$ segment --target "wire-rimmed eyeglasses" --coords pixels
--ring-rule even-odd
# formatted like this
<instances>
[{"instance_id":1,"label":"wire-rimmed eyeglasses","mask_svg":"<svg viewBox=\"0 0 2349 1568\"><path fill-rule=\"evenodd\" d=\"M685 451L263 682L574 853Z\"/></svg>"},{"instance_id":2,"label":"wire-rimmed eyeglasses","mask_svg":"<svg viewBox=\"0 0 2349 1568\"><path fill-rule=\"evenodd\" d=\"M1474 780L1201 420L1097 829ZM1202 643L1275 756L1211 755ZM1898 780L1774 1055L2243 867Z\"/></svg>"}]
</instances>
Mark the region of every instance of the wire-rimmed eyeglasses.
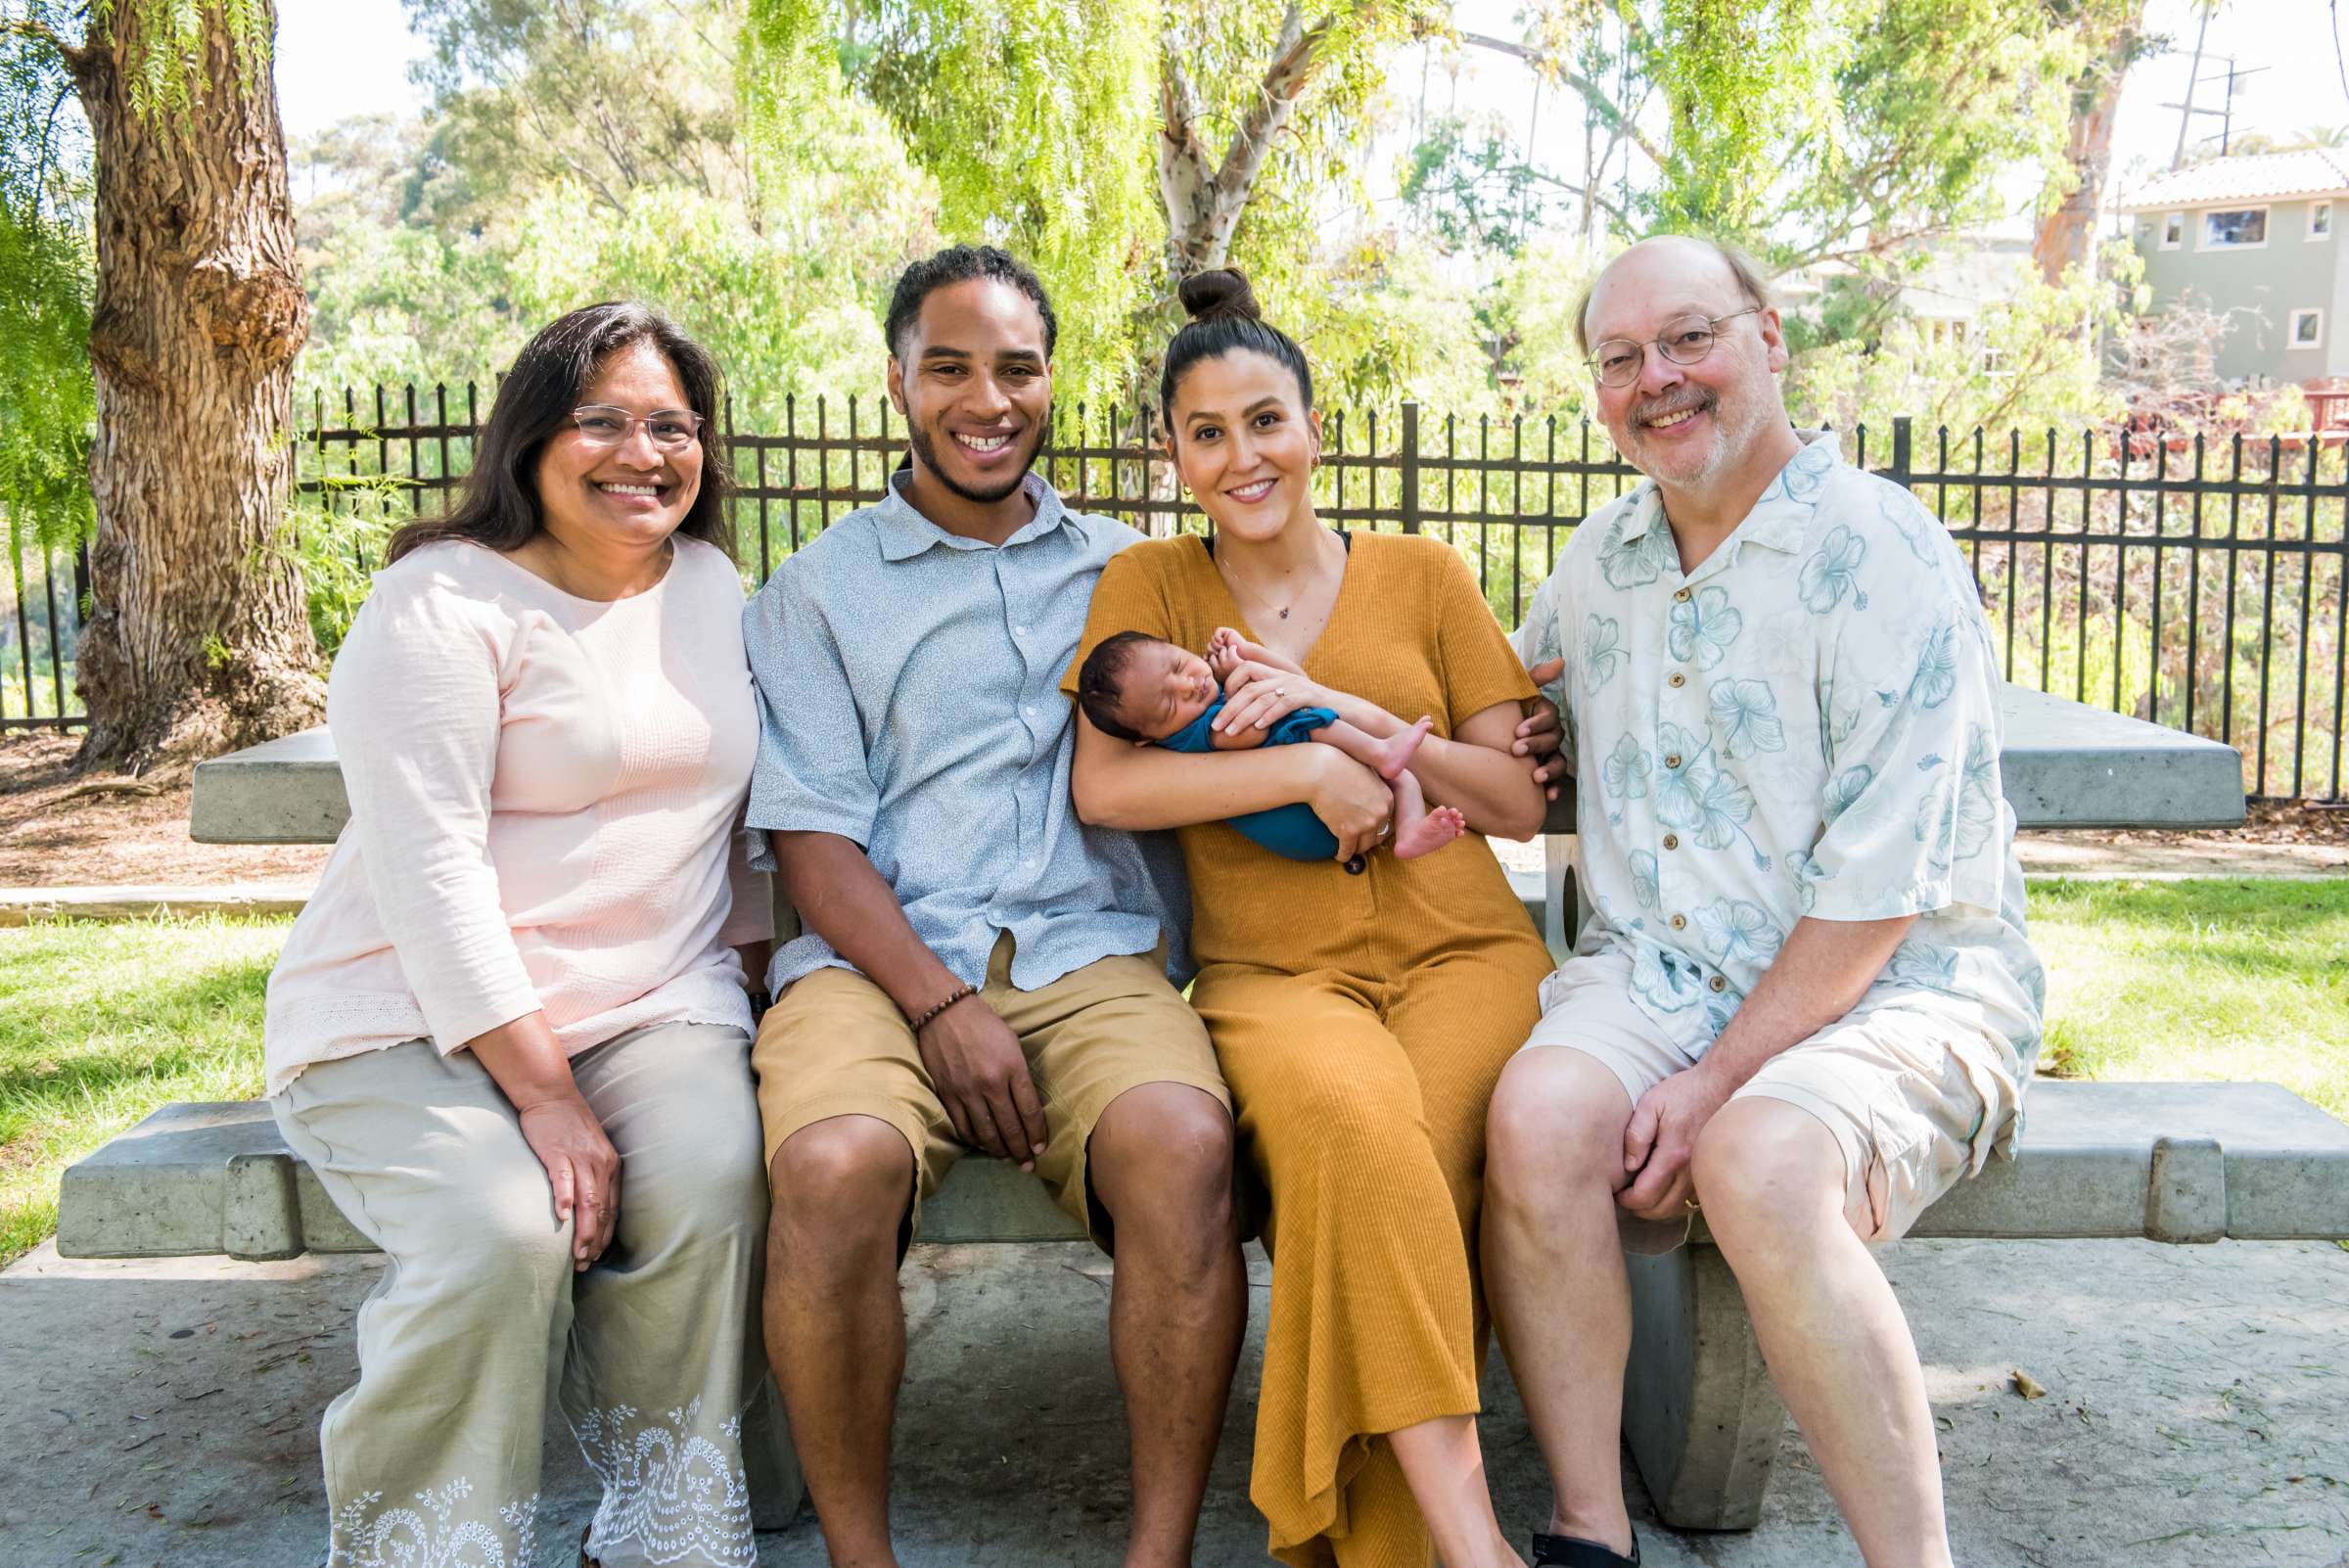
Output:
<instances>
[{"instance_id":1,"label":"wire-rimmed eyeglasses","mask_svg":"<svg viewBox=\"0 0 2349 1568\"><path fill-rule=\"evenodd\" d=\"M658 410L640 417L615 405L589 404L574 408L571 417L585 444L605 448L624 443L641 425L655 448L666 451L677 451L696 442L706 422L701 415L688 410Z\"/></svg>"},{"instance_id":2,"label":"wire-rimmed eyeglasses","mask_svg":"<svg viewBox=\"0 0 2349 1568\"><path fill-rule=\"evenodd\" d=\"M1758 305L1715 317L1694 313L1671 320L1656 338L1643 343L1622 338L1607 339L1596 345L1586 363L1600 386L1615 388L1626 387L1637 378L1644 363L1644 350L1652 346L1672 363L1686 365L1698 363L1710 353L1719 335L1720 323L1763 309Z\"/></svg>"}]
</instances>

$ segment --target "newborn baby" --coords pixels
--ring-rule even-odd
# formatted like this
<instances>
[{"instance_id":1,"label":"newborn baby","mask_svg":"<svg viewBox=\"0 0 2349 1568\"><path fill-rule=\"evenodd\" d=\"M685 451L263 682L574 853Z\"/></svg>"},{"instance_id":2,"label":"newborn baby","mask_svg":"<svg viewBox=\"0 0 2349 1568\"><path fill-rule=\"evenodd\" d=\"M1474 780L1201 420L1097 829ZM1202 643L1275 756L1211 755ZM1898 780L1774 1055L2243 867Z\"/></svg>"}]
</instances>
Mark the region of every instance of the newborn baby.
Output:
<instances>
[{"instance_id":1,"label":"newborn baby","mask_svg":"<svg viewBox=\"0 0 2349 1568\"><path fill-rule=\"evenodd\" d=\"M1105 638L1091 651L1080 672L1077 700L1097 730L1120 739L1190 753L1244 750L1312 740L1334 747L1382 775L1394 793L1393 850L1406 859L1442 848L1465 831L1464 816L1450 806L1430 808L1408 763L1433 723L1428 716L1392 737L1375 737L1325 708L1302 708L1263 728L1249 723L1233 734L1215 727L1227 698L1220 679L1242 662L1248 646L1235 633L1220 629L1211 653L1221 667L1166 641L1129 629ZM1338 842L1308 806L1299 803L1230 818L1230 825L1264 848L1295 860L1335 858Z\"/></svg>"}]
</instances>

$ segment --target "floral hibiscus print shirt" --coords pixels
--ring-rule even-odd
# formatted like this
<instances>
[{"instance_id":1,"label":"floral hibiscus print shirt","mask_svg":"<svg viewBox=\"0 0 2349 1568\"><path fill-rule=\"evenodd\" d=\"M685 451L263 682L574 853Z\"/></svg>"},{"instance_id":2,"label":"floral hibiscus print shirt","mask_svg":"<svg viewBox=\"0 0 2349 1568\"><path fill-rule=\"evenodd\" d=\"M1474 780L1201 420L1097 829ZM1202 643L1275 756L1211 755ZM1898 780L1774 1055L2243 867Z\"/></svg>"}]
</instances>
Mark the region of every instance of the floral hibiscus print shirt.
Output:
<instances>
[{"instance_id":1,"label":"floral hibiscus print shirt","mask_svg":"<svg viewBox=\"0 0 2349 1568\"><path fill-rule=\"evenodd\" d=\"M1729 538L1685 575L1654 484L1644 483L1580 526L1515 639L1528 664L1564 655L1564 676L1545 691L1565 715L1578 794L1578 872L1590 914L1578 950L1627 952L1636 1003L1693 1058L1710 1046L1804 915L1844 921L1921 916L1852 1016L1891 1006L1926 1015L1955 1038L1987 1040L2018 1088L2038 1051L2045 976L2027 941L2014 817L2000 789L2000 684L1988 623L1963 559L1942 527L1906 489L1847 466L1831 433L1808 439Z\"/></svg>"}]
</instances>

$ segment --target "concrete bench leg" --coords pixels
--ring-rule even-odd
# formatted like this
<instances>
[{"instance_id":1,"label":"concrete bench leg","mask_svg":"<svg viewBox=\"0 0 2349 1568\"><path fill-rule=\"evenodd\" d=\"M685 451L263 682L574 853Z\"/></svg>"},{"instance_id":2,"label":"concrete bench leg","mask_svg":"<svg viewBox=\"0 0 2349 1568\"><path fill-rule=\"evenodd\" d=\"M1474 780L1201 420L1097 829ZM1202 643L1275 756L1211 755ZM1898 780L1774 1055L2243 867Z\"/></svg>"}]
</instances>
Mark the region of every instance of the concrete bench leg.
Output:
<instances>
[{"instance_id":1,"label":"concrete bench leg","mask_svg":"<svg viewBox=\"0 0 2349 1568\"><path fill-rule=\"evenodd\" d=\"M805 1497L804 1480L777 1387L770 1373L745 1410L742 1427L742 1444L755 1530L779 1530L791 1524Z\"/></svg>"},{"instance_id":2,"label":"concrete bench leg","mask_svg":"<svg viewBox=\"0 0 2349 1568\"><path fill-rule=\"evenodd\" d=\"M1662 1521L1678 1529L1748 1530L1757 1524L1786 1416L1770 1381L1735 1279L1716 1246L1694 1242L1659 1257L1627 1255L1634 1313L1634 1339L1626 1382L1624 1426L1635 1462Z\"/></svg>"}]
</instances>

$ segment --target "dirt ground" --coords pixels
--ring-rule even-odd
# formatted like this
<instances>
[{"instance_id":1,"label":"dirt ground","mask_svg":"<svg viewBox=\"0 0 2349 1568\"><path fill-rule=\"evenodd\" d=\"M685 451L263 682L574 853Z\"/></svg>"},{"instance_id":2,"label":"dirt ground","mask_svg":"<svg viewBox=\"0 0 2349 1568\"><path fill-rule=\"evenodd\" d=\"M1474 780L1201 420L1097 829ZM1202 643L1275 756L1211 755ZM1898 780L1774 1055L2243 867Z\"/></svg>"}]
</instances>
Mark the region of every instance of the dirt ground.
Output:
<instances>
[{"instance_id":1,"label":"dirt ground","mask_svg":"<svg viewBox=\"0 0 2349 1568\"><path fill-rule=\"evenodd\" d=\"M69 772L77 738L17 731L0 736L0 889L312 882L325 861L328 846L203 846L188 839L189 777L186 772L139 779L76 778ZM2252 847L2297 851L2308 866L2280 862L2262 870L2330 870L2349 859L2349 809L2290 804L2261 804L2240 828L2197 832L2080 831L2027 836L2050 851L2074 848L2086 853L2032 869L2073 870L2072 857L2094 866L2097 851L2165 848L2200 850L2208 858L2208 874L2223 874L2231 852ZM1497 845L1507 863L1540 869L1539 843L1523 847ZM2199 856L2180 860L2181 870L2198 870Z\"/></svg>"},{"instance_id":2,"label":"dirt ground","mask_svg":"<svg viewBox=\"0 0 2349 1568\"><path fill-rule=\"evenodd\" d=\"M141 885L198 886L264 882L313 882L330 850L324 846L219 846L196 844L188 837L189 772L131 779L113 777L75 778L69 770L79 737L15 732L0 737L0 889Z\"/></svg>"}]
</instances>

